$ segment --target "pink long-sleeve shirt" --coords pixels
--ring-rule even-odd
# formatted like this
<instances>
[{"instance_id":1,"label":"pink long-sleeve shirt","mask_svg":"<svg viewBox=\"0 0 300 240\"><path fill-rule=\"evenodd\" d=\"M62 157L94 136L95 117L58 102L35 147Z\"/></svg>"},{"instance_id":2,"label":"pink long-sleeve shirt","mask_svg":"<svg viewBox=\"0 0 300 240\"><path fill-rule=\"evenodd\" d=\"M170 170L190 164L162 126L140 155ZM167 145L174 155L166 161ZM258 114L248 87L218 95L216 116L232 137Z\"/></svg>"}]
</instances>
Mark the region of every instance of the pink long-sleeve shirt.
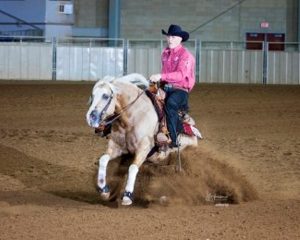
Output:
<instances>
[{"instance_id":1,"label":"pink long-sleeve shirt","mask_svg":"<svg viewBox=\"0 0 300 240\"><path fill-rule=\"evenodd\" d=\"M162 57L162 67L161 78L163 82L171 83L175 87L187 89L189 91L191 91L195 84L195 59L193 55L185 48L181 44L173 49L167 48L163 50Z\"/></svg>"}]
</instances>

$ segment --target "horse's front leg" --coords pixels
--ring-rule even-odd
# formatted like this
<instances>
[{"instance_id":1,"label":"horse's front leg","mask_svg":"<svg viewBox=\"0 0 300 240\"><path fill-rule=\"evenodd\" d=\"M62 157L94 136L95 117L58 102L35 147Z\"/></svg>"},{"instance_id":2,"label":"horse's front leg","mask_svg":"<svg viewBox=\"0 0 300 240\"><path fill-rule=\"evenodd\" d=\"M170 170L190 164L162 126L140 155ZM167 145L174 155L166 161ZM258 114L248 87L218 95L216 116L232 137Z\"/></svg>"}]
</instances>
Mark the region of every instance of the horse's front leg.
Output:
<instances>
[{"instance_id":1,"label":"horse's front leg","mask_svg":"<svg viewBox=\"0 0 300 240\"><path fill-rule=\"evenodd\" d=\"M106 181L107 166L110 160L118 157L122 155L122 152L116 144L111 140L110 140L108 144L108 147L105 154L102 155L99 160L99 164L97 180L98 191L100 192L100 195L103 200L108 200L110 196L110 190L108 185Z\"/></svg>"},{"instance_id":2,"label":"horse's front leg","mask_svg":"<svg viewBox=\"0 0 300 240\"><path fill-rule=\"evenodd\" d=\"M150 146L151 146L149 141L145 140L141 145L137 151L133 162L130 166L128 171L128 175L127 182L125 188L125 192L124 192L121 204L124 205L131 205L133 201L133 194L136 177L140 167L146 159L147 156L150 151Z\"/></svg>"}]
</instances>

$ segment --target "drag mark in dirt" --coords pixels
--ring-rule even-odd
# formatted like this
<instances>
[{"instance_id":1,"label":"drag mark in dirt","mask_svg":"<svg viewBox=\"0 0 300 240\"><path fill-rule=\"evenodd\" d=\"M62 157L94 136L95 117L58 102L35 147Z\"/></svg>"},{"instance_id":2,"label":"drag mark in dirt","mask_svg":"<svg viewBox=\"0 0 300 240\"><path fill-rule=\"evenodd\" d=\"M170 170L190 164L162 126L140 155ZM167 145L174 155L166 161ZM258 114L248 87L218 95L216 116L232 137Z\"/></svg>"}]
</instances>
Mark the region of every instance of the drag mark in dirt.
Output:
<instances>
[{"instance_id":1,"label":"drag mark in dirt","mask_svg":"<svg viewBox=\"0 0 300 240\"><path fill-rule=\"evenodd\" d=\"M64 132L52 130L39 130L27 129L23 129L19 128L21 129L0 129L0 139L22 140L35 139L40 139L48 141L63 142L72 142L79 138L83 136L83 135L90 136L88 133L84 134L82 133Z\"/></svg>"}]
</instances>

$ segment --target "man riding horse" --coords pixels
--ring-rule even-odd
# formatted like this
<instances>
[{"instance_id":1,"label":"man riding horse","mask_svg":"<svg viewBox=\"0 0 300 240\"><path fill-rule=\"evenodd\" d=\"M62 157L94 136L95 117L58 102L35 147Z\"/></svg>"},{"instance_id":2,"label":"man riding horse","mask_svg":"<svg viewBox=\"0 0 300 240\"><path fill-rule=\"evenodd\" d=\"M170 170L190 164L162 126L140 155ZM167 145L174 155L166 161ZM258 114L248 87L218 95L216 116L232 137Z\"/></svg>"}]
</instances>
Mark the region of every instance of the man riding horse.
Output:
<instances>
[{"instance_id":1,"label":"man riding horse","mask_svg":"<svg viewBox=\"0 0 300 240\"><path fill-rule=\"evenodd\" d=\"M161 82L166 93L165 104L168 131L169 131L171 139L170 148L178 147L177 133L182 133L184 129L178 114L179 111L187 111L188 107L188 95L194 86L195 82L195 57L181 44L189 39L189 33L182 30L180 26L176 25L170 25L168 32L162 30L162 34L166 36L168 46L163 50L161 58L162 64L162 70L160 74L155 74L150 77L150 82Z\"/></svg>"},{"instance_id":2,"label":"man riding horse","mask_svg":"<svg viewBox=\"0 0 300 240\"><path fill-rule=\"evenodd\" d=\"M163 159L166 159L170 153L177 150L174 148L168 148L165 152L152 150L155 149L155 136L159 130L159 125L160 117L155 110L152 100L148 96L142 89L137 87L141 82L141 86L148 87L149 83L141 74L129 74L129 75L117 78L109 78L98 81L93 88L92 94L90 100L90 106L86 116L88 125L103 133L103 136L110 134L106 151L99 159L99 166L97 180L97 184L98 190L102 199L107 200L110 198L110 189L106 178L107 166L110 160L129 153L134 155L131 163L128 169L128 175L122 198L122 205L131 205L133 201L133 195L134 187L137 175L142 164L147 160L154 162L158 162ZM193 87L195 82L194 71L195 62L194 58L180 43L189 39L189 34L181 30L180 26L171 25L167 33L163 30L163 34L167 35L168 47L163 51L162 58L163 65L162 74L155 74L150 77L152 82L163 82L166 93L167 124L171 135L172 142L171 147L177 147L177 131L180 137L181 150L188 146L197 146L198 142L197 138L202 138L200 133L195 127L189 126L193 134L181 134L183 130L180 117L178 115L178 110L187 110L188 100L188 94ZM109 129L107 134L105 129Z\"/></svg>"}]
</instances>

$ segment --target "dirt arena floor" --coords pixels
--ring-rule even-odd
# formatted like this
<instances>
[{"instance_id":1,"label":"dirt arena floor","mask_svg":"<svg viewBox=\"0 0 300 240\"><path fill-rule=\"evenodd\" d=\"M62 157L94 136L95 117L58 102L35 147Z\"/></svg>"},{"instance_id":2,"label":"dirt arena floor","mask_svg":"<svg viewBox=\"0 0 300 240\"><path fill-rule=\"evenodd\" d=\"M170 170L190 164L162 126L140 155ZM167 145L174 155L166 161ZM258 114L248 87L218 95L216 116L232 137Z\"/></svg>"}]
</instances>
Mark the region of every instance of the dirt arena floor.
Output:
<instances>
[{"instance_id":1,"label":"dirt arena floor","mask_svg":"<svg viewBox=\"0 0 300 240\"><path fill-rule=\"evenodd\" d=\"M196 149L189 149L181 154L184 171L178 175L174 170L174 159L167 165L161 166L146 164L140 170L136 184L135 203L132 207L120 207L117 199L126 176L129 157L118 159L109 165L109 181L114 186L116 198L107 203L101 201L95 189L95 180L98 158L105 149L107 141L95 135L85 122L86 105L93 83L31 82L13 82L1 81L0 86L0 240L20 239L24 240L35 239L132 239L201 239L205 240L222 239L226 240L239 239L300 239L300 86L199 85L190 95L190 111L204 137ZM226 196L228 201L214 200L214 196Z\"/></svg>"}]
</instances>

